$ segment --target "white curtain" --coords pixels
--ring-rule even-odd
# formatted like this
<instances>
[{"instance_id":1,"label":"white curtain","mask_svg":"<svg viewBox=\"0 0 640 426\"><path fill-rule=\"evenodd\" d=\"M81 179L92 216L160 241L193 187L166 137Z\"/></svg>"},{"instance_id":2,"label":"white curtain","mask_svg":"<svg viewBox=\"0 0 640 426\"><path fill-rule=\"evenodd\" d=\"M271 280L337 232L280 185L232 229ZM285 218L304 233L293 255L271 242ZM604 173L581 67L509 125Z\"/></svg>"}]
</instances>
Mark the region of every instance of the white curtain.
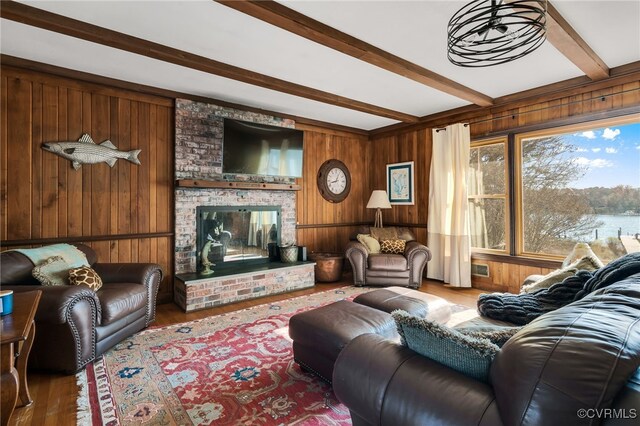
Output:
<instances>
[{"instance_id":1,"label":"white curtain","mask_svg":"<svg viewBox=\"0 0 640 426\"><path fill-rule=\"evenodd\" d=\"M252 211L250 214L249 233L248 238L248 246L258 246L266 250L269 242L269 233L272 226L277 223L277 213L274 211ZM261 234L261 238L258 242L258 230Z\"/></svg>"},{"instance_id":2,"label":"white curtain","mask_svg":"<svg viewBox=\"0 0 640 426\"><path fill-rule=\"evenodd\" d=\"M485 213L486 206L483 199L476 199L469 202L470 225L471 243L472 247L489 248L488 237L488 231ZM477 168L472 165L469 170L468 179L468 191L469 195L484 195L483 173L478 164Z\"/></svg>"},{"instance_id":3,"label":"white curtain","mask_svg":"<svg viewBox=\"0 0 640 426\"><path fill-rule=\"evenodd\" d=\"M433 144L429 188L428 229L428 244L433 256L427 267L427 277L443 281L457 287L471 287L470 235L467 182L470 154L470 134L468 125L457 123L439 131L432 130Z\"/></svg>"}]
</instances>

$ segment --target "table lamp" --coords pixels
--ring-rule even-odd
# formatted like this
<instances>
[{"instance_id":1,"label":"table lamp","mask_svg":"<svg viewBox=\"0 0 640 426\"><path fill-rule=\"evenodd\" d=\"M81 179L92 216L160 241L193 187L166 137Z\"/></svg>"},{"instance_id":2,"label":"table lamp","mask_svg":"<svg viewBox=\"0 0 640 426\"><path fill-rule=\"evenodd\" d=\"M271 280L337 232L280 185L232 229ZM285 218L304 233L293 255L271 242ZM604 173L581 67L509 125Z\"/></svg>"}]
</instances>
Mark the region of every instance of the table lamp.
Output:
<instances>
[{"instance_id":1,"label":"table lamp","mask_svg":"<svg viewBox=\"0 0 640 426\"><path fill-rule=\"evenodd\" d=\"M391 205L388 198L387 192L383 190L374 190L371 195L366 208L371 209L376 209L374 227L381 228L383 227L382 220L382 214L381 209L390 209Z\"/></svg>"}]
</instances>

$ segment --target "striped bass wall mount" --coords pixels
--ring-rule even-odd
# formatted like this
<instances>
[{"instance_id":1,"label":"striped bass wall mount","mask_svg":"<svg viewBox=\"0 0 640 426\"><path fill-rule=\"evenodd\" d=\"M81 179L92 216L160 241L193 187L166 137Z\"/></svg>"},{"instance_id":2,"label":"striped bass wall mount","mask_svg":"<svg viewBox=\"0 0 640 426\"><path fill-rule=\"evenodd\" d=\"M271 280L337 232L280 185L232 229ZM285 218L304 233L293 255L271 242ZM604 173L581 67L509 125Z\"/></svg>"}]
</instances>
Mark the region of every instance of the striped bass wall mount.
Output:
<instances>
[{"instance_id":1,"label":"striped bass wall mount","mask_svg":"<svg viewBox=\"0 0 640 426\"><path fill-rule=\"evenodd\" d=\"M104 162L113 167L118 159L124 159L138 165L141 164L137 156L142 152L138 149L125 152L118 150L110 140L106 140L100 144L96 144L88 134L83 134L81 138L76 142L48 142L43 144L42 149L62 157L71 161L74 169L76 170L80 169L82 164L95 164Z\"/></svg>"}]
</instances>

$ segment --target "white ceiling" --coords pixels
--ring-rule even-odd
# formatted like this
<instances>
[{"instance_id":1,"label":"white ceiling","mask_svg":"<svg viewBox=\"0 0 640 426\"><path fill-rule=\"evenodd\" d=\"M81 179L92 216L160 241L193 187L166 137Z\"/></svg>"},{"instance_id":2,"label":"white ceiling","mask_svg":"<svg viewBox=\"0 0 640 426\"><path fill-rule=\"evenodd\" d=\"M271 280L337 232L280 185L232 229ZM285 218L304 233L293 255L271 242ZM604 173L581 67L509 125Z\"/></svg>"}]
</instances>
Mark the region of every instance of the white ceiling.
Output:
<instances>
[{"instance_id":1,"label":"white ceiling","mask_svg":"<svg viewBox=\"0 0 640 426\"><path fill-rule=\"evenodd\" d=\"M209 0L185 1L22 1L32 6L271 76L367 103L418 116L422 116L466 105L469 103L320 45ZM492 97L497 97L582 75L584 74L547 42L532 54L517 61L489 68L473 69L456 67L446 60L446 24L453 14L465 1L300 1L282 2L287 6L315 19ZM0 50L5 54L128 81L368 130L392 124L396 121L258 87L9 21L2 19L0 30ZM610 67L640 60L640 0L614 1L571 1L555 0L553 4Z\"/></svg>"}]
</instances>

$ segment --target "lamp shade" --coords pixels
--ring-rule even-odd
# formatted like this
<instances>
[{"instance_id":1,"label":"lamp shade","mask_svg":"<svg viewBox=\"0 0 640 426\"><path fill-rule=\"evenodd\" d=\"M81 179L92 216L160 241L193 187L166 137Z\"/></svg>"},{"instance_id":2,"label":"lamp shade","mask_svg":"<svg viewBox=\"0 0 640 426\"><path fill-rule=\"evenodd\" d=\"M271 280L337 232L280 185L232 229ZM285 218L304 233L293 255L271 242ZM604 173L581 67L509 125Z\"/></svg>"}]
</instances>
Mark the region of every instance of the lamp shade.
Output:
<instances>
[{"instance_id":1,"label":"lamp shade","mask_svg":"<svg viewBox=\"0 0 640 426\"><path fill-rule=\"evenodd\" d=\"M388 198L387 192L383 190L374 190L371 195L366 208L373 209L377 208L384 209L388 209L392 208Z\"/></svg>"}]
</instances>

